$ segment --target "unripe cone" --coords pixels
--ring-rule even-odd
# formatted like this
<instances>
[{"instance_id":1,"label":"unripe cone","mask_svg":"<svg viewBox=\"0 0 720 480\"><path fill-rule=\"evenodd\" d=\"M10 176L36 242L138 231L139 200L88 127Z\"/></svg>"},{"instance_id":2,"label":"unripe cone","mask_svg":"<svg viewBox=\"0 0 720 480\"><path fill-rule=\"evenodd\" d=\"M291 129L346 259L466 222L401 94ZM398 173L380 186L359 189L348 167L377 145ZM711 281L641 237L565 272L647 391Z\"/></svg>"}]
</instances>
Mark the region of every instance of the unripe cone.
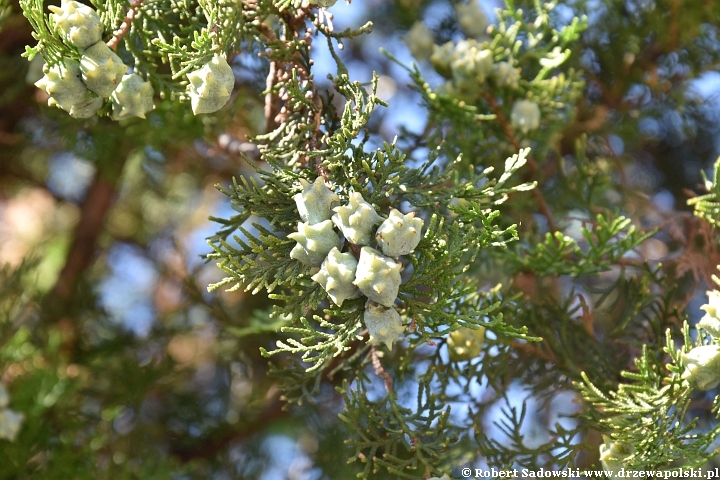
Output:
<instances>
[{"instance_id":1,"label":"unripe cone","mask_svg":"<svg viewBox=\"0 0 720 480\"><path fill-rule=\"evenodd\" d=\"M460 3L455 6L458 22L463 32L469 37L478 38L484 35L489 22L476 0L472 0L467 4Z\"/></svg>"},{"instance_id":2,"label":"unripe cone","mask_svg":"<svg viewBox=\"0 0 720 480\"><path fill-rule=\"evenodd\" d=\"M145 118L145 114L154 108L153 99L154 92L150 82L146 82L138 74L130 74L123 77L120 83L111 96L113 112L111 117L115 120L122 120L127 118L136 117Z\"/></svg>"},{"instance_id":3,"label":"unripe cone","mask_svg":"<svg viewBox=\"0 0 720 480\"><path fill-rule=\"evenodd\" d=\"M403 37L404 42L406 43L414 57L420 60L429 59L433 53L435 45L433 32L420 21L414 23L407 35Z\"/></svg>"},{"instance_id":4,"label":"unripe cone","mask_svg":"<svg viewBox=\"0 0 720 480\"><path fill-rule=\"evenodd\" d=\"M338 196L327 187L322 177L317 177L315 181L311 184L303 179L298 179L303 188L303 192L297 194L292 198L295 200L301 220L310 224L315 224L330 219L332 215L332 205L340 200Z\"/></svg>"},{"instance_id":5,"label":"unripe cone","mask_svg":"<svg viewBox=\"0 0 720 480\"><path fill-rule=\"evenodd\" d=\"M298 260L308 266L320 266L325 258L332 249L340 247L340 239L334 230L331 220L327 220L311 226L307 223L298 223L298 232L291 233L288 237L299 243L291 250L290 257Z\"/></svg>"},{"instance_id":6,"label":"unripe cone","mask_svg":"<svg viewBox=\"0 0 720 480\"><path fill-rule=\"evenodd\" d=\"M34 85L43 78L44 74L45 74L44 69L46 64L42 55L36 55L29 63L27 72L25 78L25 82L30 85Z\"/></svg>"},{"instance_id":7,"label":"unripe cone","mask_svg":"<svg viewBox=\"0 0 720 480\"><path fill-rule=\"evenodd\" d=\"M84 99L70 108L69 113L72 117L82 119L89 118L95 115L102 106L103 104L103 99L86 89L86 93Z\"/></svg>"},{"instance_id":8,"label":"unripe cone","mask_svg":"<svg viewBox=\"0 0 720 480\"><path fill-rule=\"evenodd\" d=\"M519 85L520 75L519 69L514 67L508 62L500 62L494 65L493 77L498 87L507 87L513 89L517 89Z\"/></svg>"},{"instance_id":9,"label":"unripe cone","mask_svg":"<svg viewBox=\"0 0 720 480\"><path fill-rule=\"evenodd\" d=\"M513 127L519 130L526 135L529 131L537 129L540 125L541 112L537 103L527 100L518 100L513 106L511 114L511 123Z\"/></svg>"},{"instance_id":10,"label":"unripe cone","mask_svg":"<svg viewBox=\"0 0 720 480\"><path fill-rule=\"evenodd\" d=\"M377 305L369 301L366 305L364 313L364 322L370 334L370 341L373 343L385 343L390 350L392 350L392 343L398 339L400 334L404 332L405 327L402 323L401 317L394 307L386 307L381 305Z\"/></svg>"},{"instance_id":11,"label":"unripe cone","mask_svg":"<svg viewBox=\"0 0 720 480\"><path fill-rule=\"evenodd\" d=\"M336 305L341 306L345 300L359 297L361 293L357 286L352 283L355 278L356 271L358 263L354 256L350 253L341 253L338 248L333 248L329 253L327 257L322 264L320 271L311 277L323 287Z\"/></svg>"},{"instance_id":12,"label":"unripe cone","mask_svg":"<svg viewBox=\"0 0 720 480\"><path fill-rule=\"evenodd\" d=\"M617 472L622 468L626 466L626 458L635 453L635 448L631 445L622 442L614 441L607 437L604 437L605 443L599 447L601 464L604 470L611 472L617 477Z\"/></svg>"},{"instance_id":13,"label":"unripe cone","mask_svg":"<svg viewBox=\"0 0 720 480\"><path fill-rule=\"evenodd\" d=\"M82 72L82 77L84 82L88 88L99 95L104 98L109 98L121 80L128 68L122 61L104 42L100 41L95 44L86 50L80 60L80 68Z\"/></svg>"},{"instance_id":14,"label":"unripe cone","mask_svg":"<svg viewBox=\"0 0 720 480\"><path fill-rule=\"evenodd\" d=\"M485 332L485 328L481 327L477 329L472 329L464 327L449 334L447 341L449 356L452 361L457 361L470 360L477 357L480 353L484 342Z\"/></svg>"},{"instance_id":15,"label":"unripe cone","mask_svg":"<svg viewBox=\"0 0 720 480\"><path fill-rule=\"evenodd\" d=\"M476 41L470 40L462 40L456 45L454 55L450 65L453 79L458 88L469 91L479 91L481 85L493 71L493 58L492 51L488 49L479 49Z\"/></svg>"},{"instance_id":16,"label":"unripe cone","mask_svg":"<svg viewBox=\"0 0 720 480\"><path fill-rule=\"evenodd\" d=\"M424 223L422 219L416 217L414 212L404 215L396 209L392 209L388 218L381 224L376 233L376 240L383 253L391 257L396 257L412 253L417 246L421 238L421 231Z\"/></svg>"},{"instance_id":17,"label":"unripe cone","mask_svg":"<svg viewBox=\"0 0 720 480\"><path fill-rule=\"evenodd\" d=\"M440 46L436 45L433 48L433 52L429 59L430 62L439 74L447 78L451 77L452 74L451 69L451 61L453 60L453 56L455 52L455 44L451 41L449 41Z\"/></svg>"},{"instance_id":18,"label":"unripe cone","mask_svg":"<svg viewBox=\"0 0 720 480\"><path fill-rule=\"evenodd\" d=\"M216 111L223 107L229 100L235 84L235 78L232 69L228 63L225 55L219 55L215 54L212 59L199 69L187 74L189 82L188 89L188 95L190 96L192 109L194 114L211 113Z\"/></svg>"},{"instance_id":19,"label":"unripe cone","mask_svg":"<svg viewBox=\"0 0 720 480\"><path fill-rule=\"evenodd\" d=\"M354 192L349 195L349 204L347 205L334 208L336 214L331 218L335 224L341 231L347 240L355 244L364 245L368 245L372 238L372 231L374 226L384 220L377 213L372 205L365 201L359 192Z\"/></svg>"},{"instance_id":20,"label":"unripe cone","mask_svg":"<svg viewBox=\"0 0 720 480\"><path fill-rule=\"evenodd\" d=\"M701 390L709 390L720 384L720 346L714 345L703 345L692 349L688 352L682 354L682 359L685 366L685 370L682 375L682 378L688 380L692 386Z\"/></svg>"},{"instance_id":21,"label":"unripe cone","mask_svg":"<svg viewBox=\"0 0 720 480\"><path fill-rule=\"evenodd\" d=\"M65 39L69 43L80 49L85 49L98 42L102 39L103 27L99 15L90 7L75 1L63 0L60 7L54 6L48 6L49 10L53 13L49 16L52 18Z\"/></svg>"},{"instance_id":22,"label":"unripe cone","mask_svg":"<svg viewBox=\"0 0 720 480\"><path fill-rule=\"evenodd\" d=\"M357 268L355 281L353 283L358 286L363 294L376 303L390 307L394 302L397 297L401 280L400 272L402 265L390 258L381 254L376 250L369 247L362 247Z\"/></svg>"},{"instance_id":23,"label":"unripe cone","mask_svg":"<svg viewBox=\"0 0 720 480\"><path fill-rule=\"evenodd\" d=\"M69 111L75 105L84 101L88 89L79 78L80 72L80 66L77 62L70 60L65 60L63 64L59 64L52 67L45 65L44 70L45 76L34 84L39 88L42 89L51 97L48 101L49 106L58 106L64 110Z\"/></svg>"},{"instance_id":24,"label":"unripe cone","mask_svg":"<svg viewBox=\"0 0 720 480\"><path fill-rule=\"evenodd\" d=\"M697 327L706 330L712 337L720 338L720 315L718 315L718 309L720 306L720 292L716 291L708 291L709 303L699 307L706 312L706 315L698 322Z\"/></svg>"}]
</instances>

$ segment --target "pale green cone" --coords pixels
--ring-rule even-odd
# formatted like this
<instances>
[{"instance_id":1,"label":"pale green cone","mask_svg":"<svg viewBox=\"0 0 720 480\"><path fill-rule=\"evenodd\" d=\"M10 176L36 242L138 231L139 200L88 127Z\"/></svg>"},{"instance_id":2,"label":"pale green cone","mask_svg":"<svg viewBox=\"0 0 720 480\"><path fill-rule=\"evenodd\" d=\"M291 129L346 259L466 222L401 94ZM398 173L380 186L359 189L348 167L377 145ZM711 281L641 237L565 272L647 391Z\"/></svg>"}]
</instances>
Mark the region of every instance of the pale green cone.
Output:
<instances>
[{"instance_id":1,"label":"pale green cone","mask_svg":"<svg viewBox=\"0 0 720 480\"><path fill-rule=\"evenodd\" d=\"M335 304L341 307L345 300L359 297L361 293L357 286L352 283L354 279L358 263L354 256L350 253L341 253L338 248L334 247L323 262L320 271L311 277L314 280L322 286Z\"/></svg>"},{"instance_id":2,"label":"pale green cone","mask_svg":"<svg viewBox=\"0 0 720 480\"><path fill-rule=\"evenodd\" d=\"M355 244L364 245L368 245L372 238L373 227L383 220L377 213L372 205L366 202L359 192L354 192L349 195L349 204L334 208L335 213L332 217L333 222L341 231L344 237L349 241Z\"/></svg>"},{"instance_id":3,"label":"pale green cone","mask_svg":"<svg viewBox=\"0 0 720 480\"><path fill-rule=\"evenodd\" d=\"M381 254L376 250L369 247L362 247L360 255L354 283L360 288L361 292L371 300L382 305L389 307L393 305L398 294L401 281L400 271L403 266L390 258Z\"/></svg>"},{"instance_id":4,"label":"pale green cone","mask_svg":"<svg viewBox=\"0 0 720 480\"><path fill-rule=\"evenodd\" d=\"M515 129L520 131L524 134L536 129L540 126L541 113L537 103L527 100L519 100L514 103L511 113L511 124Z\"/></svg>"},{"instance_id":5,"label":"pale green cone","mask_svg":"<svg viewBox=\"0 0 720 480\"><path fill-rule=\"evenodd\" d=\"M395 258L412 253L419 243L421 238L421 231L424 223L421 218L416 217L414 212L404 215L396 209L392 209L388 218L381 224L376 233L375 237L378 245L384 254Z\"/></svg>"},{"instance_id":6,"label":"pale green cone","mask_svg":"<svg viewBox=\"0 0 720 480\"><path fill-rule=\"evenodd\" d=\"M320 266L330 251L334 248L339 248L341 243L338 235L334 231L332 222L329 219L314 225L302 222L298 224L298 231L287 236L299 243L291 250L290 257L298 260L308 266Z\"/></svg>"},{"instance_id":7,"label":"pale green cone","mask_svg":"<svg viewBox=\"0 0 720 480\"><path fill-rule=\"evenodd\" d=\"M232 69L228 63L225 55L216 55L199 69L186 74L189 81L188 94L191 100L192 109L194 114L213 113L223 107L230 99L235 83L235 78Z\"/></svg>"},{"instance_id":8,"label":"pale green cone","mask_svg":"<svg viewBox=\"0 0 720 480\"><path fill-rule=\"evenodd\" d=\"M115 121L133 117L145 118L145 114L154 108L153 99L154 91L150 83L145 81L137 74L124 75L120 83L111 96L112 106L112 117Z\"/></svg>"},{"instance_id":9,"label":"pale green cone","mask_svg":"<svg viewBox=\"0 0 720 480\"><path fill-rule=\"evenodd\" d=\"M57 106L62 109L68 111L75 105L84 101L88 90L84 83L79 79L80 71L80 66L77 62L70 60L66 60L62 63L51 67L47 65L43 69L46 75L34 84L45 92L51 97L48 101L48 105L53 106Z\"/></svg>"},{"instance_id":10,"label":"pale green cone","mask_svg":"<svg viewBox=\"0 0 720 480\"><path fill-rule=\"evenodd\" d=\"M47 7L53 13L49 16L55 23L66 41L71 44L80 49L85 49L98 42L102 39L103 27L100 17L95 10L90 7L75 1L71 1L63 0L60 7L54 6Z\"/></svg>"},{"instance_id":11,"label":"pale green cone","mask_svg":"<svg viewBox=\"0 0 720 480\"><path fill-rule=\"evenodd\" d=\"M370 334L370 341L373 343L384 343L391 351L393 344L405 330L405 326L403 325L399 314L394 307L387 307L375 304L369 301L366 305L364 313L364 322Z\"/></svg>"},{"instance_id":12,"label":"pale green cone","mask_svg":"<svg viewBox=\"0 0 720 480\"><path fill-rule=\"evenodd\" d=\"M720 346L714 345L703 345L692 349L688 352L682 354L682 359L685 366L685 370L682 375L682 378L688 380L693 387L702 390L709 390L720 384Z\"/></svg>"},{"instance_id":13,"label":"pale green cone","mask_svg":"<svg viewBox=\"0 0 720 480\"><path fill-rule=\"evenodd\" d=\"M303 192L296 194L293 198L296 203L299 215L303 221L311 224L315 224L330 219L332 215L332 206L340 201L339 197L326 186L323 177L317 177L312 184L303 179L298 179L303 188Z\"/></svg>"},{"instance_id":14,"label":"pale green cone","mask_svg":"<svg viewBox=\"0 0 720 480\"><path fill-rule=\"evenodd\" d=\"M104 42L100 41L95 44L86 50L83 54L80 61L80 67L85 85L92 91L104 98L109 98L120 82L128 67L122 61Z\"/></svg>"}]
</instances>

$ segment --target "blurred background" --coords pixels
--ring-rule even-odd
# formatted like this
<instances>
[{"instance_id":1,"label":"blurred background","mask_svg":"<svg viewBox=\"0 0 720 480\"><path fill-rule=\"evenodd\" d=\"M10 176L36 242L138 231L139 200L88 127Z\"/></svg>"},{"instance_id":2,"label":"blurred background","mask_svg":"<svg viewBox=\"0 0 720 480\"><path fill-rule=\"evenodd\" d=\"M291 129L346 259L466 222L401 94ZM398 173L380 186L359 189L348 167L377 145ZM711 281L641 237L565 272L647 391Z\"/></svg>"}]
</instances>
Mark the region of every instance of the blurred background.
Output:
<instances>
[{"instance_id":1,"label":"blurred background","mask_svg":"<svg viewBox=\"0 0 720 480\"><path fill-rule=\"evenodd\" d=\"M38 65L19 56L35 42L15 0L5 6L0 33L0 265L5 265L0 281L0 378L11 393L11 406L27 416L16 442L0 442L0 478L129 478L306 480L354 478L358 465L344 463L346 429L337 417L343 403L329 381L322 384L315 404L284 408L275 379L258 348L273 348L275 327L253 317L271 305L263 293L207 291L207 285L219 281L224 273L202 257L211 251L206 239L219 229L208 217L226 218L233 213L228 199L215 188L253 171L237 152L257 161L257 152L247 138L264 132L263 92L268 66L251 45L235 57L236 90L231 104L216 116L193 116L188 105L159 104L146 120L117 124L104 117L81 122L48 105L46 95L32 84L39 78ZM589 14L590 26L575 49L571 64L585 71L586 83L574 122L562 133L569 146L580 133L590 133L604 147L626 190L634 192L639 201L622 206L626 214L669 223L668 234L651 244L657 259L706 234L688 215L687 198L702 190L701 171L709 172L720 150L719 7L711 0L569 0L556 7L559 16ZM377 113L370 126L375 144L398 136L408 144L423 136L428 116L406 70L379 52L381 46L407 66L414 60L402 38L417 20L433 30L438 44L461 37L452 3L447 1L357 0L330 7L336 30L374 22L373 33L346 42L341 54L353 78L368 82L374 70L380 75L379 96L391 104ZM694 274L700 294L720 256L710 243L694 247L681 266ZM320 40L314 43L315 77L322 88L333 88L327 77L333 63ZM443 81L427 63L418 63L425 78L435 87ZM480 5L491 23L501 2L481 0ZM425 152L420 146L411 153L420 159ZM691 302L697 309L704 299L695 296Z\"/></svg>"}]
</instances>

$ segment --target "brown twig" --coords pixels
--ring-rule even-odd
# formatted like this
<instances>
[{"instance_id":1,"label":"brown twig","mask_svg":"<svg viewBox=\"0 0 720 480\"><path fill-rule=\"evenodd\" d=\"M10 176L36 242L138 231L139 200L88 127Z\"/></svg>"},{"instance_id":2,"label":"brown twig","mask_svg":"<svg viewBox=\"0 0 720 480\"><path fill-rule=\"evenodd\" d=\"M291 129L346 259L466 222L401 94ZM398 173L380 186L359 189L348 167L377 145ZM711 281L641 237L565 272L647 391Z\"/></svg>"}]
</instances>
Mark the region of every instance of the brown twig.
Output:
<instances>
[{"instance_id":1,"label":"brown twig","mask_svg":"<svg viewBox=\"0 0 720 480\"><path fill-rule=\"evenodd\" d=\"M389 393L393 391L393 382L391 377L389 373L385 371L380 361L377 351L377 346L373 345L371 348L371 354L372 364L376 375L380 376L383 380L387 391Z\"/></svg>"},{"instance_id":2,"label":"brown twig","mask_svg":"<svg viewBox=\"0 0 720 480\"><path fill-rule=\"evenodd\" d=\"M266 81L266 91L264 113L266 123L265 130L267 132L274 131L278 125L276 121L279 105L278 106L279 98L277 93L273 92L274 87L277 77L277 63L271 59L270 63L269 72Z\"/></svg>"},{"instance_id":3,"label":"brown twig","mask_svg":"<svg viewBox=\"0 0 720 480\"><path fill-rule=\"evenodd\" d=\"M103 171L98 171L94 180L89 189L80 213L80 219L75 231L73 242L66 258L66 262L60 273L54 289L54 296L63 303L67 303L72 300L79 278L90 264L94 257L97 245L97 239L103 230L107 214L114 202L119 174L108 180Z\"/></svg>"},{"instance_id":4,"label":"brown twig","mask_svg":"<svg viewBox=\"0 0 720 480\"><path fill-rule=\"evenodd\" d=\"M113 37L107 42L107 46L112 49L115 50L122 39L129 31L132 23L143 0L132 0L130 3L130 7L119 28L113 32Z\"/></svg>"},{"instance_id":5,"label":"brown twig","mask_svg":"<svg viewBox=\"0 0 720 480\"><path fill-rule=\"evenodd\" d=\"M21 142L23 138L21 135L0 131L0 144L8 145L16 145Z\"/></svg>"},{"instance_id":6,"label":"brown twig","mask_svg":"<svg viewBox=\"0 0 720 480\"><path fill-rule=\"evenodd\" d=\"M283 410L283 403L278 394L272 398L270 403L255 417L242 422L237 423L235 429L226 432L218 436L213 436L207 437L190 445L177 444L170 447L170 453L184 462L188 462L200 458L211 458L220 452L225 451L231 444L250 437L267 428L270 423L277 419L287 416L289 414Z\"/></svg>"},{"instance_id":7,"label":"brown twig","mask_svg":"<svg viewBox=\"0 0 720 480\"><path fill-rule=\"evenodd\" d=\"M586 331L590 337L595 338L595 334L594 323L595 319L594 314L588 304L584 296L580 294L576 294L575 298L581 303L582 313L580 317Z\"/></svg>"},{"instance_id":8,"label":"brown twig","mask_svg":"<svg viewBox=\"0 0 720 480\"><path fill-rule=\"evenodd\" d=\"M560 230L554 221L552 215L542 193L536 188L530 191L537 203L538 210L546 219L548 223L548 227L552 232Z\"/></svg>"},{"instance_id":9,"label":"brown twig","mask_svg":"<svg viewBox=\"0 0 720 480\"><path fill-rule=\"evenodd\" d=\"M300 151L313 150L318 149L318 141L322 136L321 128L322 122L322 102L318 96L305 59L296 51L289 59L277 53L283 49L273 48L258 54L267 57L270 63L266 84L265 108L266 132L271 132L286 121L291 114L298 114L301 109L306 117L302 120L308 124L314 123L316 127L314 135L310 136ZM289 42L293 39L300 39L310 47L313 41L312 30L305 26L312 9L306 8L297 10L294 14L284 11L276 13L288 27L283 29L278 37L268 26L261 24L259 28L270 44L277 42ZM278 84L287 83L292 77L304 86L308 81L312 88L307 89L304 102L300 110L284 85L278 88ZM313 164L320 176L328 180L330 176L318 157ZM321 13L312 21L317 22L324 17L330 25L332 17L328 12ZM310 157L302 154L299 159L301 164L310 166ZM249 6L256 8L253 1Z\"/></svg>"},{"instance_id":10,"label":"brown twig","mask_svg":"<svg viewBox=\"0 0 720 480\"><path fill-rule=\"evenodd\" d=\"M495 115L510 143L516 151L520 151L521 147L514 134L510 125L493 97L489 93L485 92L482 96L488 104ZM537 203L538 210L547 220L549 229L557 232L558 228L555 223L547 203L542 193L538 187L530 191ZM527 164L529 169L524 176L525 180L533 179L539 171L537 163L532 156L527 155ZM541 183L543 179L541 177L538 182Z\"/></svg>"}]
</instances>

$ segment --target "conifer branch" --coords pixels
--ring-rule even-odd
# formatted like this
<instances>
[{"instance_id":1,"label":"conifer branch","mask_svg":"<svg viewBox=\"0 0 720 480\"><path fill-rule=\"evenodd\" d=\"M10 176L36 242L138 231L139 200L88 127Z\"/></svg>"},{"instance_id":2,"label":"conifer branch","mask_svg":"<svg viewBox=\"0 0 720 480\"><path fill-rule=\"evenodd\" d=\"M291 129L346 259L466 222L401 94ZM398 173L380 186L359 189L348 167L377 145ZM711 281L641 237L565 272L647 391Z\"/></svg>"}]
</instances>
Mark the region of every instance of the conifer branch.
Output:
<instances>
[{"instance_id":1,"label":"conifer branch","mask_svg":"<svg viewBox=\"0 0 720 480\"><path fill-rule=\"evenodd\" d=\"M508 140L516 151L521 151L520 145L515 137L511 127L494 98L489 93L485 92L481 95L490 106L491 110L496 117L502 128ZM556 232L558 229L548 205L539 187L530 191L537 203L538 211L546 218L550 232ZM525 176L525 180L530 180L539 170L537 164L531 155L527 155L529 170ZM542 186L542 177L539 182Z\"/></svg>"}]
</instances>

